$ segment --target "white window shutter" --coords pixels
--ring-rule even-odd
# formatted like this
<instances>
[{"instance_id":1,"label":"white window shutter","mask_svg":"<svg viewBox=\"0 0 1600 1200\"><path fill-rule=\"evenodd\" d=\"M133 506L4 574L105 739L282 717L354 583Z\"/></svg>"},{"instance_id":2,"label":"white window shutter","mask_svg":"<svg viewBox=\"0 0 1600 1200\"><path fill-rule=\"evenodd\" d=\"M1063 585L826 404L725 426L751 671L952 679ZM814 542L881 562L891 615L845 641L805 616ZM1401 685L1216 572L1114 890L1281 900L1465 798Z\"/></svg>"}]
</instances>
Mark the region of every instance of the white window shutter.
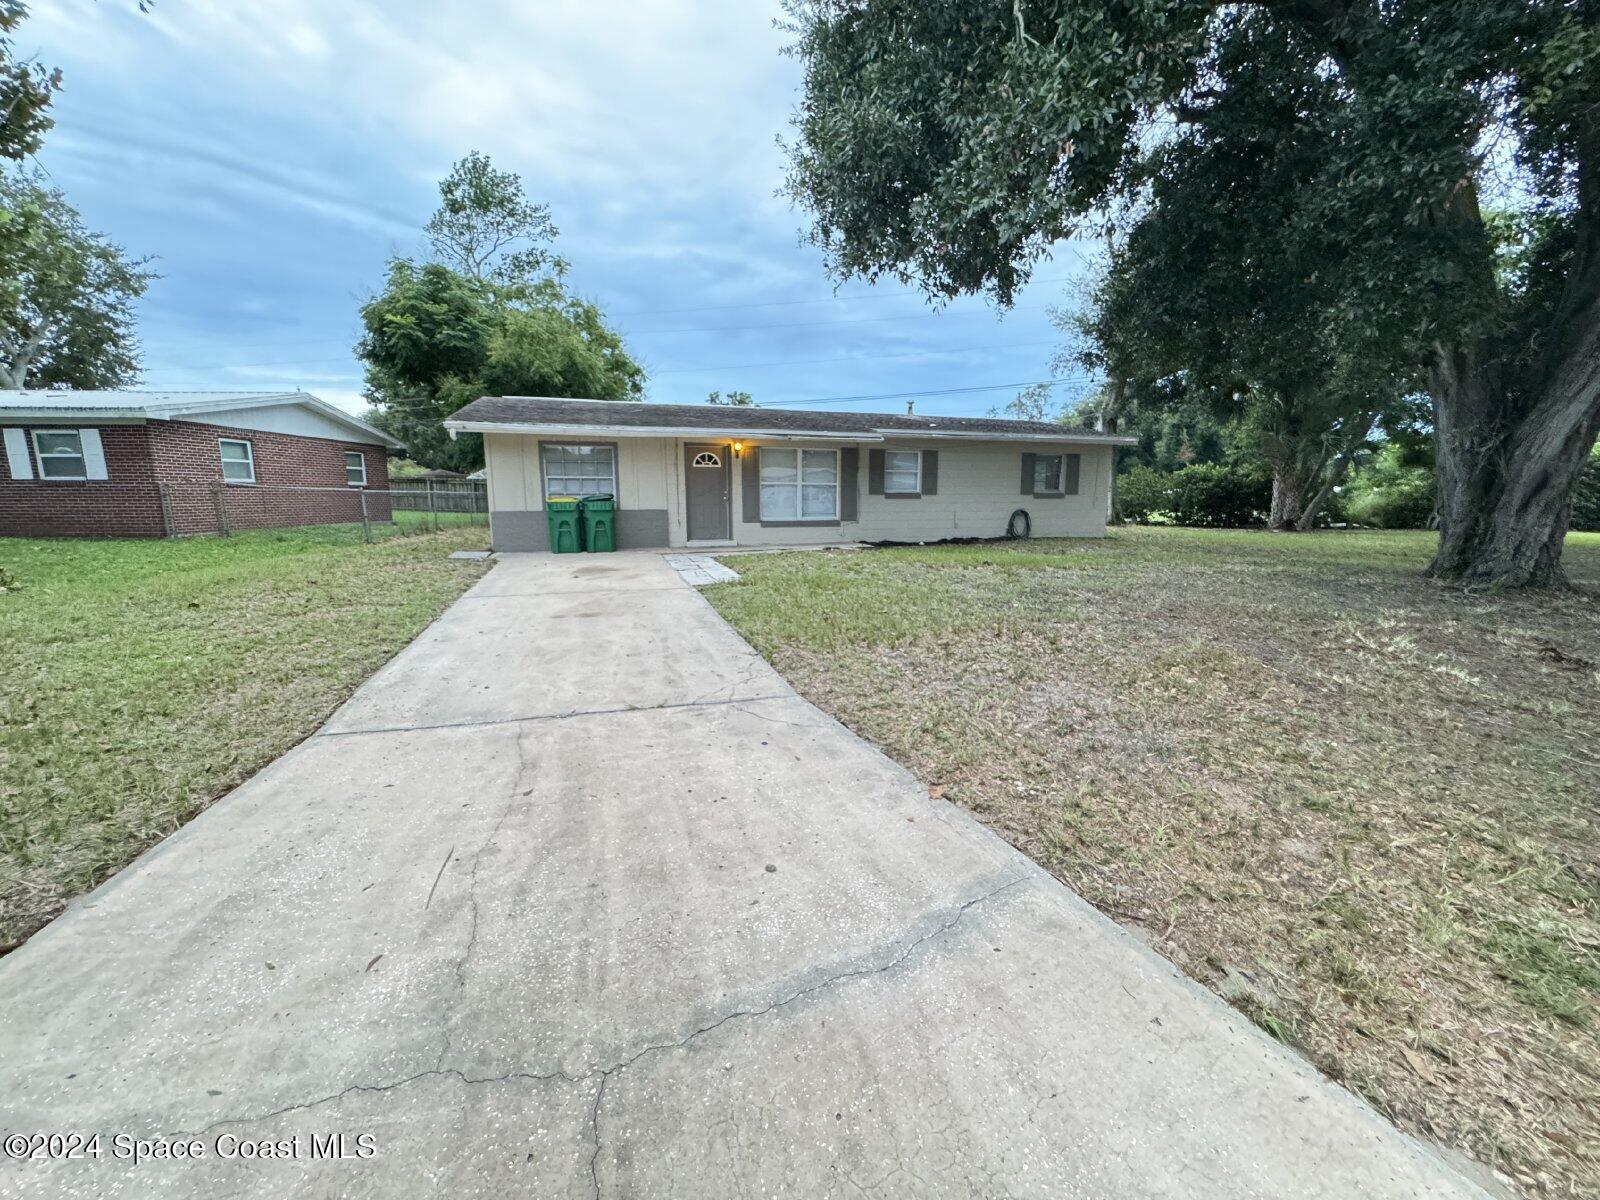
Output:
<instances>
[{"instance_id":1,"label":"white window shutter","mask_svg":"<svg viewBox=\"0 0 1600 1200\"><path fill-rule=\"evenodd\" d=\"M10 477L14 480L30 480L34 477L29 452L26 431L20 428L9 427L4 430L4 443Z\"/></svg>"},{"instance_id":2,"label":"white window shutter","mask_svg":"<svg viewBox=\"0 0 1600 1200\"><path fill-rule=\"evenodd\" d=\"M86 479L93 481L103 481L109 478L100 434L97 429L79 429L81 449L84 457Z\"/></svg>"}]
</instances>

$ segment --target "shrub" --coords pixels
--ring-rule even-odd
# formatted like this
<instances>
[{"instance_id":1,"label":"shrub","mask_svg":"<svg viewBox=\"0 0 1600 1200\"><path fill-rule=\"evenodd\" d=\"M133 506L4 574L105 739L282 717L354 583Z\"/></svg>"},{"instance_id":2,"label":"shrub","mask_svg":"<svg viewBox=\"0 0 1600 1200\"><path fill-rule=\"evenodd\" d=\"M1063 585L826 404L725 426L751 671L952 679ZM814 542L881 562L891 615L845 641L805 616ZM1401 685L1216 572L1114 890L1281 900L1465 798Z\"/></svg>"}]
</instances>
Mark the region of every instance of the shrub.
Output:
<instances>
[{"instance_id":1,"label":"shrub","mask_svg":"<svg viewBox=\"0 0 1600 1200\"><path fill-rule=\"evenodd\" d=\"M1118 478L1119 508L1124 519L1141 523L1163 521L1181 525L1205 527L1236 527L1263 523L1271 505L1271 478L1260 469L1201 464L1165 474L1138 466Z\"/></svg>"},{"instance_id":2,"label":"shrub","mask_svg":"<svg viewBox=\"0 0 1600 1200\"><path fill-rule=\"evenodd\" d=\"M1384 529L1412 529L1427 527L1434 513L1436 493L1433 470L1426 466L1405 464L1399 447L1388 446L1366 467L1357 473L1342 491L1341 505L1346 519L1353 524Z\"/></svg>"},{"instance_id":3,"label":"shrub","mask_svg":"<svg viewBox=\"0 0 1600 1200\"><path fill-rule=\"evenodd\" d=\"M1166 474L1143 465L1133 467L1116 479L1116 496L1118 510L1123 520L1136 523L1148 523L1153 513L1160 511L1166 506Z\"/></svg>"}]
</instances>

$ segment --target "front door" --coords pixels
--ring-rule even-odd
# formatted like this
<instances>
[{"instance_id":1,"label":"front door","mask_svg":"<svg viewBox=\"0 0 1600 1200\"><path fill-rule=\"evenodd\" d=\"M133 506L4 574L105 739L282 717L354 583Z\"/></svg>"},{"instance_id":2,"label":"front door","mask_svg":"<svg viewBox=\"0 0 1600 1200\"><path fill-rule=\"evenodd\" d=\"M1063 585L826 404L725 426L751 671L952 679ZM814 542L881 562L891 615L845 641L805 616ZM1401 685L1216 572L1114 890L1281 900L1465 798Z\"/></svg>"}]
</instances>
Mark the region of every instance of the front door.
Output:
<instances>
[{"instance_id":1,"label":"front door","mask_svg":"<svg viewBox=\"0 0 1600 1200\"><path fill-rule=\"evenodd\" d=\"M731 469L729 448L721 444L689 444L684 447L687 536L688 541L724 541L731 539L730 491Z\"/></svg>"}]
</instances>

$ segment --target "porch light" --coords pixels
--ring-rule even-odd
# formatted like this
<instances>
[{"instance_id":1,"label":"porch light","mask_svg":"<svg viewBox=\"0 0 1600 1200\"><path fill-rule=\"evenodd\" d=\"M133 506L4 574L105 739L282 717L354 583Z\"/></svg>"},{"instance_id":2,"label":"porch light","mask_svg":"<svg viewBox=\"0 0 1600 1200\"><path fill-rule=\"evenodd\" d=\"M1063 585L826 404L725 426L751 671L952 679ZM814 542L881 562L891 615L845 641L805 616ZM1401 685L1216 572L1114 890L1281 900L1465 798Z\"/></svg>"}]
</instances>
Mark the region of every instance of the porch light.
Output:
<instances>
[{"instance_id":1,"label":"porch light","mask_svg":"<svg viewBox=\"0 0 1600 1200\"><path fill-rule=\"evenodd\" d=\"M742 442L738 441L734 441L732 444L732 449L736 458L742 456L743 446Z\"/></svg>"}]
</instances>

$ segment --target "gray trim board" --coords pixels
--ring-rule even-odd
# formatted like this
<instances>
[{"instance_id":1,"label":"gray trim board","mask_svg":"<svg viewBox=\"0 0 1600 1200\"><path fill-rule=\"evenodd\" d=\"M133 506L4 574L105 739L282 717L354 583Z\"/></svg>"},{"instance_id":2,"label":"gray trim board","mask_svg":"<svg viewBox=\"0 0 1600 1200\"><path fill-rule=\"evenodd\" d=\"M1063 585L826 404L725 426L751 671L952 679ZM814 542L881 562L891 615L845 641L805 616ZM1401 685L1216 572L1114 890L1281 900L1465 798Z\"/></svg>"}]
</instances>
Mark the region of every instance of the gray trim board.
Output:
<instances>
[{"instance_id":1,"label":"gray trim board","mask_svg":"<svg viewBox=\"0 0 1600 1200\"><path fill-rule=\"evenodd\" d=\"M616 521L616 539L618 549L633 549L667 547L669 543L669 514L667 509L630 509L618 508L615 513Z\"/></svg>"},{"instance_id":2,"label":"gray trim board","mask_svg":"<svg viewBox=\"0 0 1600 1200\"><path fill-rule=\"evenodd\" d=\"M839 461L839 511L841 522L855 522L859 520L859 463L860 453L858 447L845 447L840 450Z\"/></svg>"},{"instance_id":3,"label":"gray trim board","mask_svg":"<svg viewBox=\"0 0 1600 1200\"><path fill-rule=\"evenodd\" d=\"M511 552L547 551L549 547L547 518L544 510L511 510L497 509L490 512L490 539L493 550ZM634 549L668 547L669 516L667 510L635 509L618 508L615 512L615 533L617 549Z\"/></svg>"}]
</instances>

